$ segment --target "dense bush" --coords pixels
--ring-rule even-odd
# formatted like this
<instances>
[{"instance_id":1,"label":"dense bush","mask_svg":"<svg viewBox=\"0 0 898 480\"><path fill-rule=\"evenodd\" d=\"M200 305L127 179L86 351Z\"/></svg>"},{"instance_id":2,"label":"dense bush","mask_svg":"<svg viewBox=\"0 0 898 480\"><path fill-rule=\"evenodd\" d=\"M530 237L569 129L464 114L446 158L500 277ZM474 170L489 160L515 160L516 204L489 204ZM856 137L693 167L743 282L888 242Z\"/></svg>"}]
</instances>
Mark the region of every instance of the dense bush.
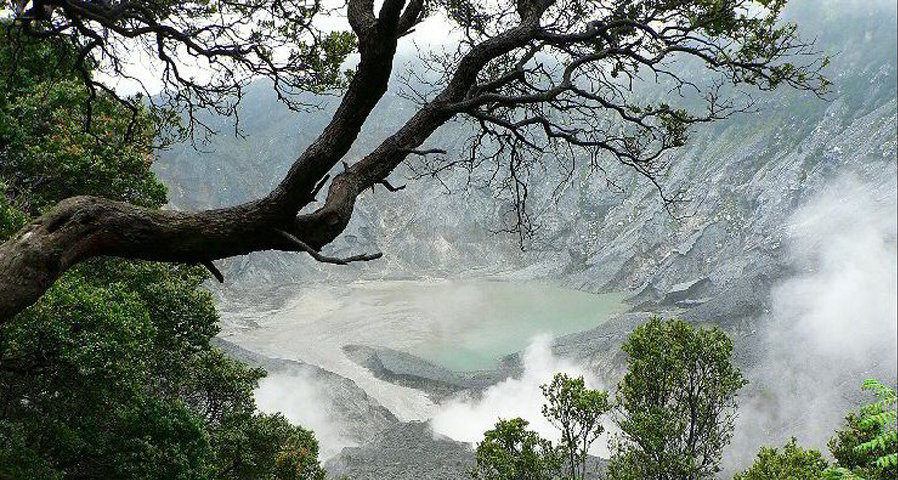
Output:
<instances>
[{"instance_id":1,"label":"dense bush","mask_svg":"<svg viewBox=\"0 0 898 480\"><path fill-rule=\"evenodd\" d=\"M499 420L493 429L485 432L483 441L478 444L475 454L475 466L471 472L471 478L478 480L537 480L553 478L560 473L563 463L562 455L549 441L540 437L538 433L527 429L529 422L519 418L507 420Z\"/></svg>"},{"instance_id":2,"label":"dense bush","mask_svg":"<svg viewBox=\"0 0 898 480\"><path fill-rule=\"evenodd\" d=\"M747 470L734 476L732 480L816 480L821 479L829 465L817 449L805 449L797 445L797 439L793 438L781 449L766 447L762 447L754 464Z\"/></svg>"},{"instance_id":3,"label":"dense bush","mask_svg":"<svg viewBox=\"0 0 898 480\"><path fill-rule=\"evenodd\" d=\"M856 412L850 412L845 419L845 426L836 432L827 445L840 468L856 476L869 480L890 480L898 477L898 438L896 438L896 411L895 406L896 398L895 389L871 379L864 382L864 388L876 395L876 401L866 405Z\"/></svg>"}]
</instances>

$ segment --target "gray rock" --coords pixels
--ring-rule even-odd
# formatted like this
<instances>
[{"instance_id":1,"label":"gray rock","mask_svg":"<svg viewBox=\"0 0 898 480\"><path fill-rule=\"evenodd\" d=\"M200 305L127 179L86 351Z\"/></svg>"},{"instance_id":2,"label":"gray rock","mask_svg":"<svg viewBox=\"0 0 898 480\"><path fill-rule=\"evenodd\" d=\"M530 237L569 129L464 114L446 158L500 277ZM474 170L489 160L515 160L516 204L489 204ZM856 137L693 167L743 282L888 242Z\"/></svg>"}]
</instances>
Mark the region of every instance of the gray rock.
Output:
<instances>
[{"instance_id":1,"label":"gray rock","mask_svg":"<svg viewBox=\"0 0 898 480\"><path fill-rule=\"evenodd\" d=\"M479 390L499 382L511 375L508 369L462 372L453 371L411 354L384 347L374 347L359 345L345 345L342 350L350 359L370 370L375 377L396 384L418 389L426 392L435 400L440 400L462 390Z\"/></svg>"},{"instance_id":2,"label":"gray rock","mask_svg":"<svg viewBox=\"0 0 898 480\"><path fill-rule=\"evenodd\" d=\"M706 277L699 278L673 285L666 293L662 301L662 305L673 305L685 302L694 302L696 298L700 298L702 294L708 291L711 285L710 280Z\"/></svg>"},{"instance_id":3,"label":"gray rock","mask_svg":"<svg viewBox=\"0 0 898 480\"><path fill-rule=\"evenodd\" d=\"M419 480L423 479L456 480L469 479L467 473L473 465L473 451L469 444L458 442L434 433L428 423L420 422L398 423L386 429L362 446L345 448L339 455L324 464L330 478L339 478L345 476L352 480Z\"/></svg>"}]
</instances>

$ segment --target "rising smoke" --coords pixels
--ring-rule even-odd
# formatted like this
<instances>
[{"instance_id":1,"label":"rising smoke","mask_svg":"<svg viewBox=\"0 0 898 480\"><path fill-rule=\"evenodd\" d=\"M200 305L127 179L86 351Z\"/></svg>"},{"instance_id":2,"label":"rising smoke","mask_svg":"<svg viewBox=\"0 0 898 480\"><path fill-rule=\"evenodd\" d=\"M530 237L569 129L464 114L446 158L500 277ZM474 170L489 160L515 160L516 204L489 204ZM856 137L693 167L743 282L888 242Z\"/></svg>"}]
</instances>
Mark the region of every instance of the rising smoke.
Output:
<instances>
[{"instance_id":1,"label":"rising smoke","mask_svg":"<svg viewBox=\"0 0 898 480\"><path fill-rule=\"evenodd\" d=\"M761 444L783 443L793 434L804 444L824 448L826 441L840 425L844 414L865 399L859 389L864 378L878 378L889 383L895 383L898 360L898 256L896 252L896 182L894 169L876 185L848 176L831 183L791 217L787 242L788 260L795 273L773 289L770 314L761 322L766 324L762 361L746 374L751 382L747 394L740 401L740 418L727 462L731 466L748 464Z\"/></svg>"},{"instance_id":2,"label":"rising smoke","mask_svg":"<svg viewBox=\"0 0 898 480\"><path fill-rule=\"evenodd\" d=\"M533 338L522 357L523 373L519 378L509 378L487 389L477 398L451 400L441 406L431 422L435 432L459 441L473 443L481 441L485 431L491 429L500 418L505 419L520 417L530 422L529 428L538 432L542 437L557 441L560 437L557 429L550 424L543 416L541 410L544 400L540 386L549 383L556 372L564 372L573 377L583 376L588 388L604 388L594 375L582 366L563 358L555 356L551 351L551 336L541 335ZM604 445L600 445L598 450L592 453L598 455L605 453Z\"/></svg>"},{"instance_id":3,"label":"rising smoke","mask_svg":"<svg viewBox=\"0 0 898 480\"><path fill-rule=\"evenodd\" d=\"M294 374L284 375L275 374L262 379L254 393L257 406L261 411L269 413L282 413L292 425L299 425L313 431L319 443L321 459L327 459L337 454L345 447L358 444L342 432L343 427L341 420L330 414L333 410L333 400L329 399L321 390L322 386L319 381L307 375Z\"/></svg>"}]
</instances>

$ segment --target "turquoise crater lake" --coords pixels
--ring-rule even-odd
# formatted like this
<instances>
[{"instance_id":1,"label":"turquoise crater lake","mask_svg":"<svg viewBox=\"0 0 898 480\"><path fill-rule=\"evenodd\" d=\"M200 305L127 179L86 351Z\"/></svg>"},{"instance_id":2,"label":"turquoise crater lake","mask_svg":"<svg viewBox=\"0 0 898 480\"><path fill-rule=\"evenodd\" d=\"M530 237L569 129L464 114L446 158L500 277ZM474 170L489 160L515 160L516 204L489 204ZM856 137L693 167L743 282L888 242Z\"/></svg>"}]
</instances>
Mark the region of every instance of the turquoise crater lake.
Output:
<instances>
[{"instance_id":1,"label":"turquoise crater lake","mask_svg":"<svg viewBox=\"0 0 898 480\"><path fill-rule=\"evenodd\" d=\"M462 371L493 368L501 357L522 350L537 335L559 336L591 329L603 323L612 315L624 311L623 294L595 294L543 284L477 281L454 283L447 285L418 285L405 292L416 306L427 315L446 316L446 322L439 323L432 336L408 348L409 352L447 368Z\"/></svg>"},{"instance_id":2,"label":"turquoise crater lake","mask_svg":"<svg viewBox=\"0 0 898 480\"><path fill-rule=\"evenodd\" d=\"M622 294L594 294L540 283L478 280L384 280L341 284L300 285L284 307L260 319L258 328L234 331L227 334L239 342L282 357L298 359L338 371L347 369L340 347L352 344L386 347L413 354L449 369L463 371L493 368L501 357L522 350L537 335L559 336L590 329L602 324L613 314L625 310Z\"/></svg>"}]
</instances>

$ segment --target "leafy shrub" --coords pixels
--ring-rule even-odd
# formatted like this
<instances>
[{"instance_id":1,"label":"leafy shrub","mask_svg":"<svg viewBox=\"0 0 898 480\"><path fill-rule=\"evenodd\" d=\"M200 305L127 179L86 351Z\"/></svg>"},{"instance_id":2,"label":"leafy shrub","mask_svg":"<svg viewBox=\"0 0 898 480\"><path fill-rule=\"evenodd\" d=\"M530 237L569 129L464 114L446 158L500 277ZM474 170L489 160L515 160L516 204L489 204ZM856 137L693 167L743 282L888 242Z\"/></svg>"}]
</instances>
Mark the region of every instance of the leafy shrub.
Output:
<instances>
[{"instance_id":1,"label":"leafy shrub","mask_svg":"<svg viewBox=\"0 0 898 480\"><path fill-rule=\"evenodd\" d=\"M821 452L815 449L805 449L797 445L797 440L793 437L782 449L767 447L762 447L759 452L755 463L747 470L734 476L732 480L817 480L821 478L828 465Z\"/></svg>"}]
</instances>

